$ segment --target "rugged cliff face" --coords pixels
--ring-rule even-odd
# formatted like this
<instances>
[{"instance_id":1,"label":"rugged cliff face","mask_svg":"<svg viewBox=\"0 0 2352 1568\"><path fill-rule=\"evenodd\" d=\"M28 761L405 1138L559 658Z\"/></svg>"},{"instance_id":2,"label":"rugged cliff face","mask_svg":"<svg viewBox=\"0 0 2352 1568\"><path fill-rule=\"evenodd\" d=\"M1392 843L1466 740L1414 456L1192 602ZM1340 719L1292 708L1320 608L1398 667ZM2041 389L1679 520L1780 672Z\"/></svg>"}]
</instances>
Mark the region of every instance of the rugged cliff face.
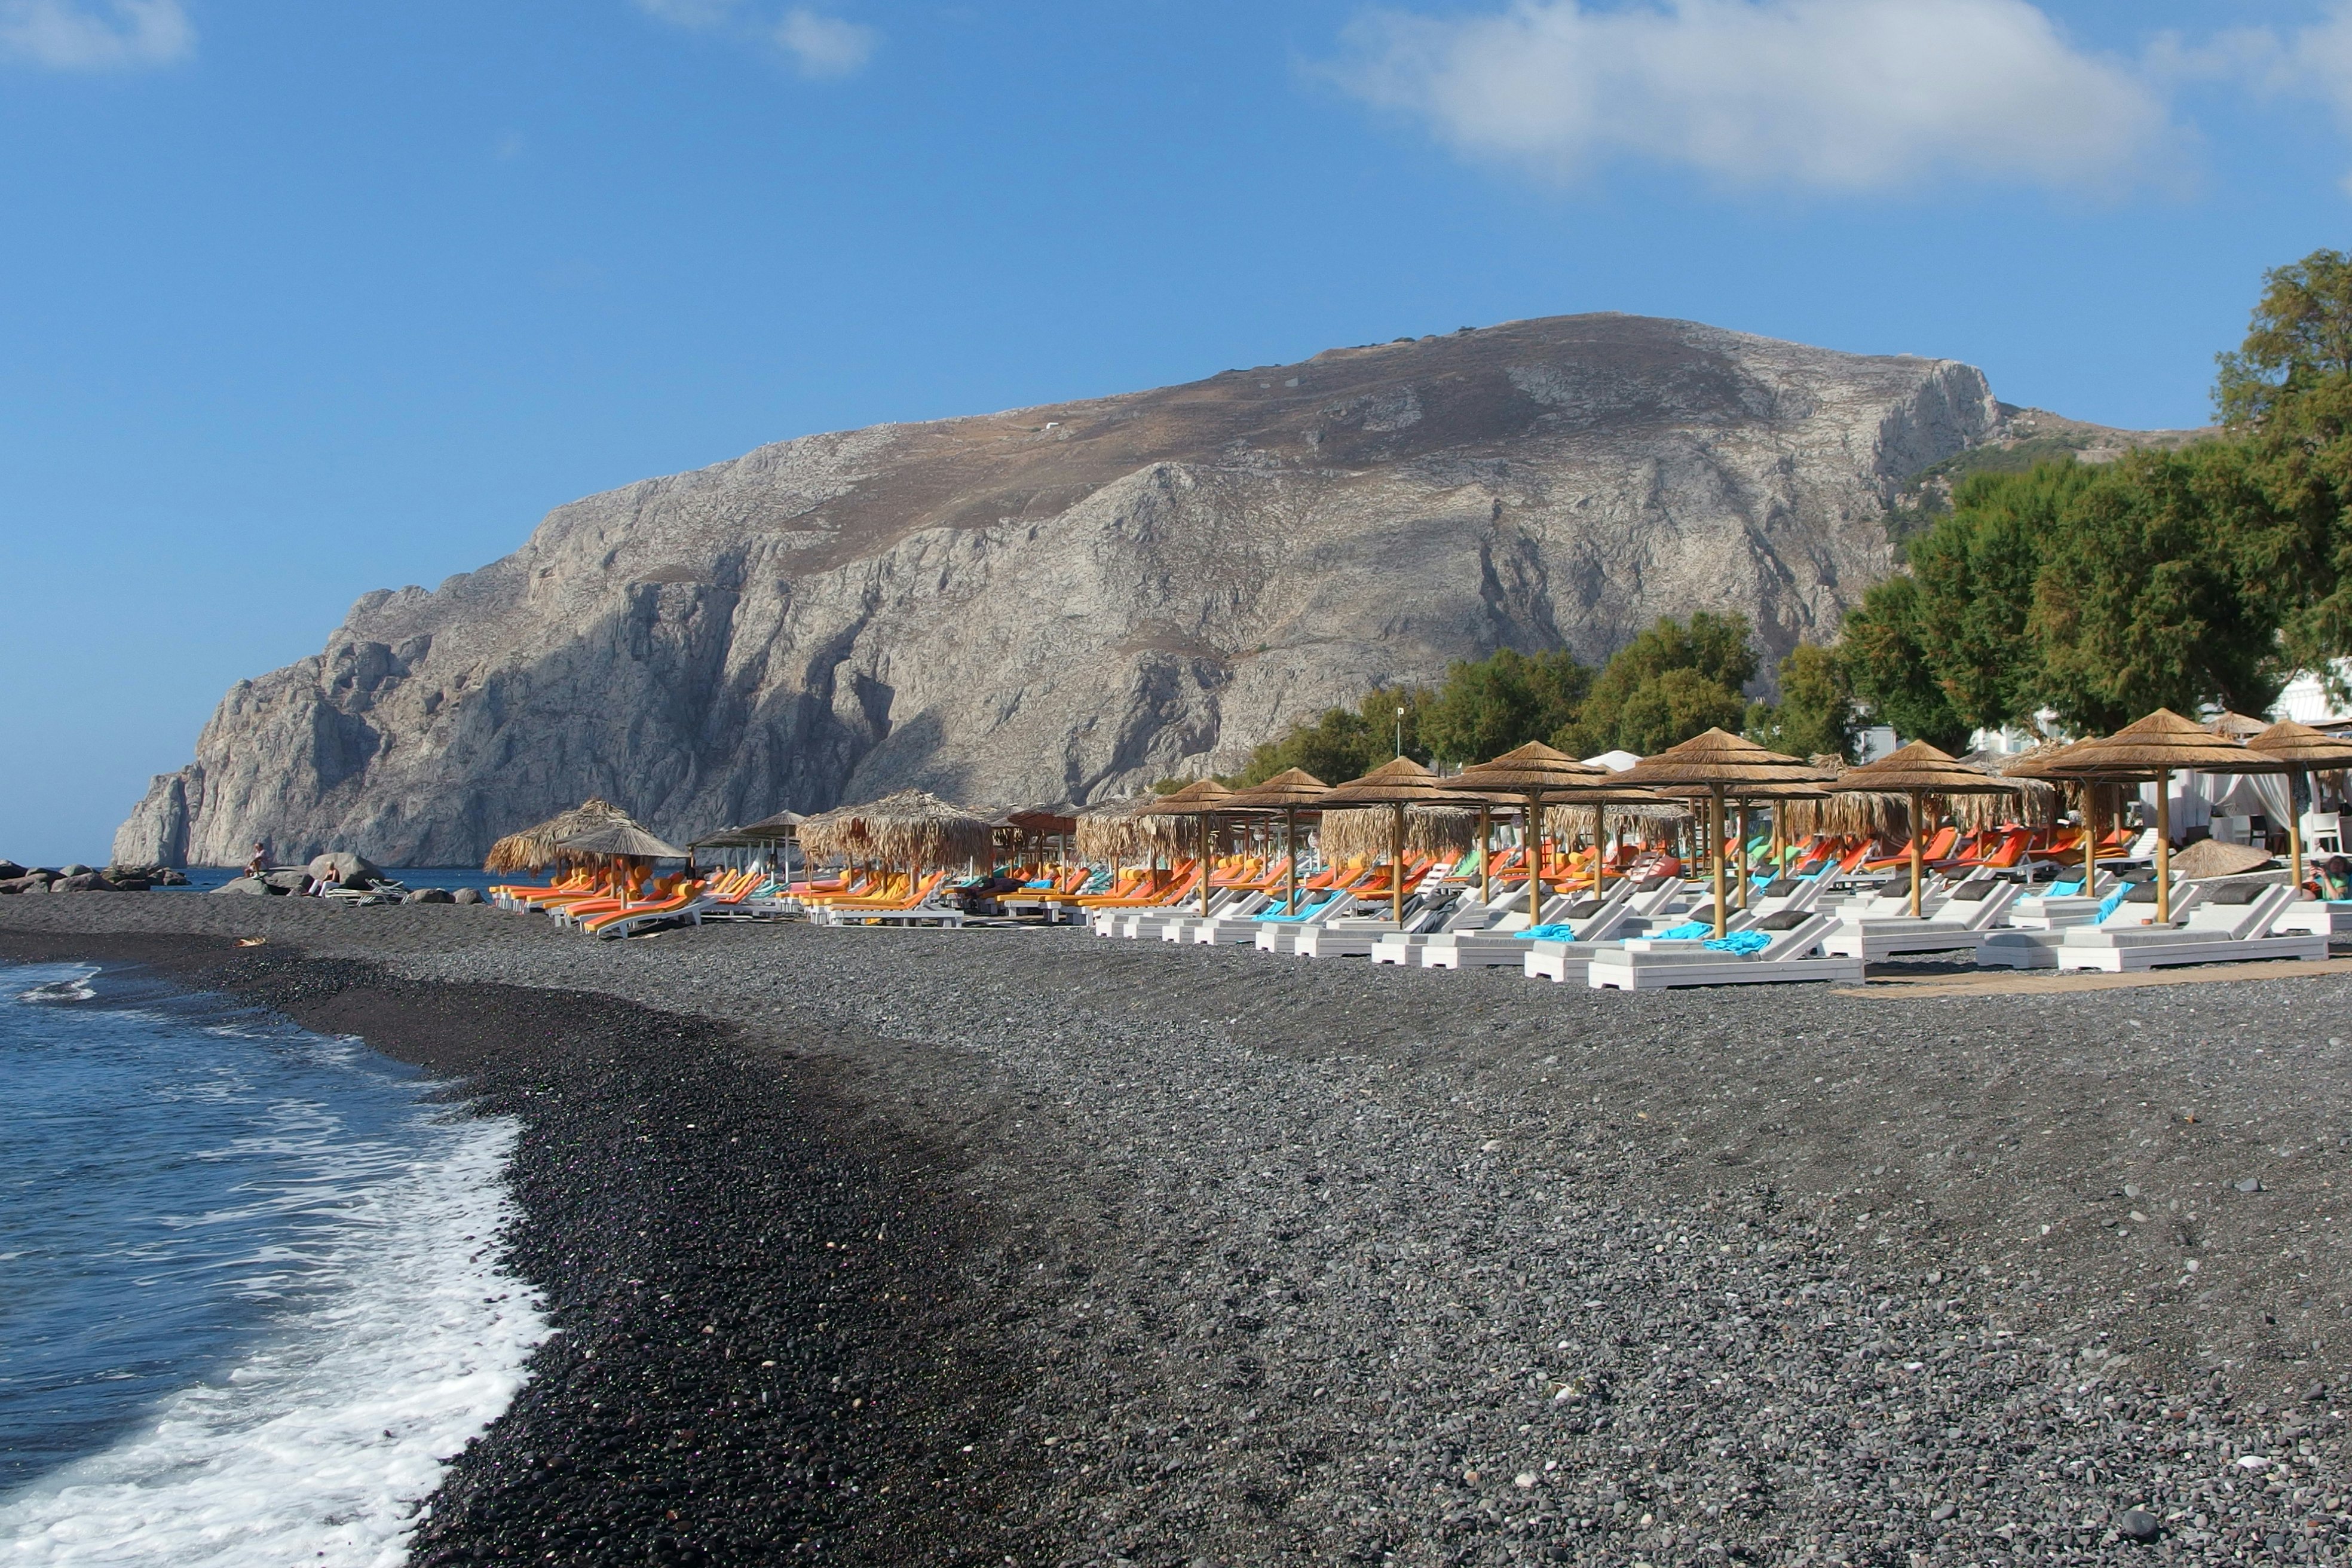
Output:
<instances>
[{"instance_id":1,"label":"rugged cliff face","mask_svg":"<svg viewBox=\"0 0 2352 1568\"><path fill-rule=\"evenodd\" d=\"M232 689L182 772L159 777L115 841L117 860L235 863L258 837L282 855L350 847L388 865L471 862L495 837L595 794L680 837L788 807L807 811L915 784L968 802L1087 799L1176 772L1230 767L1291 721L1387 679L1433 680L1452 659L1561 645L1598 660L1661 613L1744 611L1771 657L1821 635L1894 563L1882 516L1899 481L1990 434L2000 416L1980 373L1953 362L1845 355L1675 321L1593 314L1349 350L1158 391L979 417L810 437L557 508L520 551L474 574L361 598L321 654Z\"/></svg>"}]
</instances>

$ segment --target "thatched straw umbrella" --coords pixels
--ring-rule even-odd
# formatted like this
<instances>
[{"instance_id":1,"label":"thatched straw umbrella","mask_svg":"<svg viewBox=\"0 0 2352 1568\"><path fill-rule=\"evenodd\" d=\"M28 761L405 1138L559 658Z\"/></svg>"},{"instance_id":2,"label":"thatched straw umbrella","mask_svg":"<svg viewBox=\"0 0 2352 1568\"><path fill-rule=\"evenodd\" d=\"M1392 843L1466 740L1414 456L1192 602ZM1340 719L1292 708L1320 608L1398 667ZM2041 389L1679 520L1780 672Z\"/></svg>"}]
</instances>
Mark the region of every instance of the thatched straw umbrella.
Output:
<instances>
[{"instance_id":1,"label":"thatched straw umbrella","mask_svg":"<svg viewBox=\"0 0 2352 1568\"><path fill-rule=\"evenodd\" d=\"M2291 763L2256 752L2164 708L2105 738L2084 742L2042 767L2044 771L2084 776L2131 774L2153 777L2158 785L2158 922L2169 923L2170 847L2168 795L2171 773L2182 767L2212 773L2285 773Z\"/></svg>"},{"instance_id":2,"label":"thatched straw umbrella","mask_svg":"<svg viewBox=\"0 0 2352 1568\"><path fill-rule=\"evenodd\" d=\"M1777 876L1786 857L1786 820L1793 808L1805 807L1818 814L1832 810L1839 797L1829 794L1826 786L1797 782L1750 781L1727 791L1727 798L1737 806L1737 868L1738 875L1738 907L1744 910L1749 907L1752 880L1748 845L1750 807L1759 800L1773 805L1773 868ZM1663 790L1660 794L1704 800L1707 792L1696 786ZM1822 759L1816 757L1811 765L1821 773ZM1843 828L1819 828L1815 831L1851 831ZM1876 799L1857 795L1856 799Z\"/></svg>"},{"instance_id":3,"label":"thatched straw umbrella","mask_svg":"<svg viewBox=\"0 0 2352 1568\"><path fill-rule=\"evenodd\" d=\"M561 847L563 840L603 827L617 825L638 826L634 818L601 798L592 798L532 827L501 837L493 844L483 868L491 872L536 872L560 860L565 852Z\"/></svg>"},{"instance_id":4,"label":"thatched straw umbrella","mask_svg":"<svg viewBox=\"0 0 2352 1568\"><path fill-rule=\"evenodd\" d=\"M614 823L563 840L559 847L567 853L646 859L690 859L689 851L671 845L633 823Z\"/></svg>"},{"instance_id":5,"label":"thatched straw umbrella","mask_svg":"<svg viewBox=\"0 0 2352 1568\"><path fill-rule=\"evenodd\" d=\"M1846 771L1827 787L1836 793L1895 793L1907 796L1911 826L1909 837L1910 915L1921 916L1924 866L1925 801L1931 795L1941 797L2015 794L2019 786L1958 761L1927 742L1917 740L1874 762Z\"/></svg>"},{"instance_id":6,"label":"thatched straw umbrella","mask_svg":"<svg viewBox=\"0 0 2352 1568\"><path fill-rule=\"evenodd\" d=\"M992 847L990 824L983 818L920 790L906 789L868 803L837 808L803 822L799 834L805 852L847 858L869 858L887 868L908 865L910 892L923 867L986 855Z\"/></svg>"},{"instance_id":7,"label":"thatched straw umbrella","mask_svg":"<svg viewBox=\"0 0 2352 1568\"><path fill-rule=\"evenodd\" d=\"M1603 767L1580 762L1540 742L1530 742L1489 761L1471 766L1444 783L1446 788L1490 800L1509 799L1522 803L1531 864L1528 897L1530 927L1538 921L1541 900L1542 816L1544 805L1573 796L1598 805L1598 795L1613 788L1619 776ZM1599 867L1596 858L1596 889Z\"/></svg>"},{"instance_id":8,"label":"thatched straw umbrella","mask_svg":"<svg viewBox=\"0 0 2352 1568\"><path fill-rule=\"evenodd\" d=\"M1280 811L1286 822L1285 854L1287 869L1285 913L1294 915L1297 912L1297 826L1300 811L1319 811L1321 801L1328 795L1330 786L1296 766L1283 771L1255 785L1238 790L1227 796L1223 809L1238 814Z\"/></svg>"},{"instance_id":9,"label":"thatched straw umbrella","mask_svg":"<svg viewBox=\"0 0 2352 1568\"><path fill-rule=\"evenodd\" d=\"M2205 727L2214 733L2228 739L2249 742L2270 727L2268 721L2225 710L2208 721Z\"/></svg>"},{"instance_id":10,"label":"thatched straw umbrella","mask_svg":"<svg viewBox=\"0 0 2352 1568\"><path fill-rule=\"evenodd\" d=\"M1444 784L1427 769L1409 758L1398 757L1360 778L1335 787L1324 798L1325 809L1381 805L1391 808L1391 918L1402 927L1403 866L1407 807L1415 805L1461 805L1460 796L1449 793Z\"/></svg>"},{"instance_id":11,"label":"thatched straw umbrella","mask_svg":"<svg viewBox=\"0 0 2352 1568\"><path fill-rule=\"evenodd\" d=\"M2304 858L2300 805L2295 797L2296 788L2309 771L2333 771L2352 766L2352 742L2330 735L2294 721L2283 721L2263 730L2246 742L2249 749L2289 765L2288 811L2293 885L2300 889L2304 883Z\"/></svg>"},{"instance_id":12,"label":"thatched straw umbrella","mask_svg":"<svg viewBox=\"0 0 2352 1568\"><path fill-rule=\"evenodd\" d=\"M1822 774L1808 763L1778 753L1716 727L1644 760L1616 776L1621 784L1660 788L1687 785L1705 787L1712 806L1709 828L1716 940L1723 939L1728 927L1724 860L1721 851L1727 794L1742 786L1817 783Z\"/></svg>"},{"instance_id":13,"label":"thatched straw umbrella","mask_svg":"<svg viewBox=\"0 0 2352 1568\"><path fill-rule=\"evenodd\" d=\"M1131 857L1151 856L1155 859L1160 848L1173 849L1175 836L1174 820L1140 815L1155 803L1149 795L1096 805L1076 814L1073 837L1081 858L1115 866Z\"/></svg>"},{"instance_id":14,"label":"thatched straw umbrella","mask_svg":"<svg viewBox=\"0 0 2352 1568\"><path fill-rule=\"evenodd\" d=\"M1208 820L1234 792L1213 779L1201 779L1143 806L1140 815L1165 817L1192 816L1196 822L1196 841L1199 864L1201 913L1206 917L1210 901L1211 864Z\"/></svg>"},{"instance_id":15,"label":"thatched straw umbrella","mask_svg":"<svg viewBox=\"0 0 2352 1568\"><path fill-rule=\"evenodd\" d=\"M1391 837L1391 811L1375 806L1326 812L1320 826L1319 841L1326 858L1376 858L1387 852ZM1465 805L1409 806L1406 811L1404 845L1408 850L1456 855L1475 844L1478 813Z\"/></svg>"}]
</instances>

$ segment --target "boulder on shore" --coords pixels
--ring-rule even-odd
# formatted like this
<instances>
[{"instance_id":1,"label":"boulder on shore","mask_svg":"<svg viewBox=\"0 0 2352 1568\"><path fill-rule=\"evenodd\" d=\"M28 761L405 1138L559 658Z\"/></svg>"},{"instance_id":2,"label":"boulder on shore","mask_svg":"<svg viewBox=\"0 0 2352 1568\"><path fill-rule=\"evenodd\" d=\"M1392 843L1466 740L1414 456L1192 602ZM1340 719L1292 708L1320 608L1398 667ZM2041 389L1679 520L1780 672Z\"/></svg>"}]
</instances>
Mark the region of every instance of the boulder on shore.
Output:
<instances>
[{"instance_id":1,"label":"boulder on shore","mask_svg":"<svg viewBox=\"0 0 2352 1568\"><path fill-rule=\"evenodd\" d=\"M455 901L452 894L446 889L433 888L413 889L405 895L403 901L413 904L449 904Z\"/></svg>"},{"instance_id":2,"label":"boulder on shore","mask_svg":"<svg viewBox=\"0 0 2352 1568\"><path fill-rule=\"evenodd\" d=\"M69 863L58 869L58 875L64 878L73 878L91 874L94 868L79 863Z\"/></svg>"},{"instance_id":3,"label":"boulder on shore","mask_svg":"<svg viewBox=\"0 0 2352 1568\"><path fill-rule=\"evenodd\" d=\"M266 896L280 891L264 879L253 877L239 877L212 890L215 895L224 894Z\"/></svg>"},{"instance_id":4,"label":"boulder on shore","mask_svg":"<svg viewBox=\"0 0 2352 1568\"><path fill-rule=\"evenodd\" d=\"M484 901L482 894L478 889L470 888L457 889L452 896L452 902L460 905L479 905Z\"/></svg>"},{"instance_id":5,"label":"boulder on shore","mask_svg":"<svg viewBox=\"0 0 2352 1568\"><path fill-rule=\"evenodd\" d=\"M334 887L364 890L383 876L380 869L362 857L347 850L321 853L310 861L307 868L309 876Z\"/></svg>"},{"instance_id":6,"label":"boulder on shore","mask_svg":"<svg viewBox=\"0 0 2352 1568\"><path fill-rule=\"evenodd\" d=\"M7 881L20 879L27 874L29 868L10 860L0 858L0 881Z\"/></svg>"},{"instance_id":7,"label":"boulder on shore","mask_svg":"<svg viewBox=\"0 0 2352 1568\"><path fill-rule=\"evenodd\" d=\"M50 892L73 892L125 890L96 871L85 870L62 877L48 888Z\"/></svg>"},{"instance_id":8,"label":"boulder on shore","mask_svg":"<svg viewBox=\"0 0 2352 1568\"><path fill-rule=\"evenodd\" d=\"M33 893L48 891L48 879L33 875L26 875L0 881L0 894Z\"/></svg>"},{"instance_id":9,"label":"boulder on shore","mask_svg":"<svg viewBox=\"0 0 2352 1568\"><path fill-rule=\"evenodd\" d=\"M311 875L306 868L275 869L265 872L261 879L275 890L294 894L301 894L307 890L311 881Z\"/></svg>"}]
</instances>

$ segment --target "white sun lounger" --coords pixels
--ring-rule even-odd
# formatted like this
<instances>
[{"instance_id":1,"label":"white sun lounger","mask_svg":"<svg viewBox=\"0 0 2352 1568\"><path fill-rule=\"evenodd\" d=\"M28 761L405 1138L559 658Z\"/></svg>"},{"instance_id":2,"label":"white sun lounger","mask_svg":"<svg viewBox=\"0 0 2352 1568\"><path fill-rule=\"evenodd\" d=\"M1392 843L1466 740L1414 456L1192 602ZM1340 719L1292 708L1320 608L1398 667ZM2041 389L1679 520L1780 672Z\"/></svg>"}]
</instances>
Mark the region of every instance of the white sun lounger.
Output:
<instances>
[{"instance_id":1,"label":"white sun lounger","mask_svg":"<svg viewBox=\"0 0 2352 1568\"><path fill-rule=\"evenodd\" d=\"M1259 951L1287 954L1293 952L1302 932L1336 920L1358 914L1365 907L1351 894L1342 890L1307 911L1303 920L1260 919L1253 922L1257 927L1252 942Z\"/></svg>"},{"instance_id":2,"label":"white sun lounger","mask_svg":"<svg viewBox=\"0 0 2352 1568\"><path fill-rule=\"evenodd\" d=\"M2184 918L2169 925L2077 927L2063 931L2054 954L2060 970L2092 970L2116 973L2142 971L2160 966L2273 959L2321 960L2327 956L2327 936L2301 931L2280 935L2275 928L2297 900L2297 889L2276 884L2238 883L2208 893Z\"/></svg>"},{"instance_id":3,"label":"white sun lounger","mask_svg":"<svg viewBox=\"0 0 2352 1568\"><path fill-rule=\"evenodd\" d=\"M1533 939L1526 936L1524 924L1516 931L1458 933L1448 939L1434 939L1420 950L1420 963L1424 969L1458 969L1479 967L1522 967ZM1607 940L1627 923L1633 900L1633 884L1620 882L1602 900L1562 900L1564 907L1546 906L1542 926L1570 926L1577 942L1596 942Z\"/></svg>"},{"instance_id":4,"label":"white sun lounger","mask_svg":"<svg viewBox=\"0 0 2352 1568\"><path fill-rule=\"evenodd\" d=\"M1822 981L1859 982L1863 977L1863 961L1853 957L1811 956L1837 921L1824 913L1790 910L1766 918L1759 925L1778 928L1783 921L1794 923L1771 931L1769 944L1759 952L1745 956L1706 947L1704 939L1632 939L1619 946L1604 946L1589 955L1585 977L1589 988L1638 990L1723 984Z\"/></svg>"},{"instance_id":5,"label":"white sun lounger","mask_svg":"<svg viewBox=\"0 0 2352 1568\"><path fill-rule=\"evenodd\" d=\"M1907 916L1844 918L1822 943L1823 952L1833 956L1854 956L1871 963L1901 954L1976 948L1980 935L1996 928L2022 891L2021 884L1995 879L1975 879L1953 888L1935 915L1916 919Z\"/></svg>"},{"instance_id":6,"label":"white sun lounger","mask_svg":"<svg viewBox=\"0 0 2352 1568\"><path fill-rule=\"evenodd\" d=\"M2089 892L2027 894L2020 898L2009 911L2008 923L2020 929L2049 931L2084 924L2095 918L2099 904L2113 892L2117 881L2113 874L2102 869ZM2079 886L2079 873L2069 882Z\"/></svg>"},{"instance_id":7,"label":"white sun lounger","mask_svg":"<svg viewBox=\"0 0 2352 1568\"><path fill-rule=\"evenodd\" d=\"M2012 928L1990 931L1977 944L1976 962L1980 967L2056 968L2056 950L2073 931L2134 929L2153 921L2156 901L2154 882L2136 883L2103 921L2062 928L2036 930ZM2208 891L2201 884L2177 879L2169 903L2176 921L2191 911Z\"/></svg>"}]
</instances>

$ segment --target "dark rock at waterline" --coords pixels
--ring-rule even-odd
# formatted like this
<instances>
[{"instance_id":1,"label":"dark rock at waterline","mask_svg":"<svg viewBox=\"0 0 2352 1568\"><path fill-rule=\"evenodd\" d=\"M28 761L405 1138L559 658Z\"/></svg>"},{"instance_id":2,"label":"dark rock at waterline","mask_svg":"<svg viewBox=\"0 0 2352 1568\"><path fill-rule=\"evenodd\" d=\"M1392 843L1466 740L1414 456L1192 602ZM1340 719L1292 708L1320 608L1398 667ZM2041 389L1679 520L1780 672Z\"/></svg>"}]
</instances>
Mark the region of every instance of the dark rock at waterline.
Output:
<instances>
[{"instance_id":1,"label":"dark rock at waterline","mask_svg":"<svg viewBox=\"0 0 2352 1568\"><path fill-rule=\"evenodd\" d=\"M0 858L0 881L8 881L23 878L27 872L28 868L10 860Z\"/></svg>"},{"instance_id":2,"label":"dark rock at waterline","mask_svg":"<svg viewBox=\"0 0 2352 1568\"><path fill-rule=\"evenodd\" d=\"M306 868L276 869L264 872L262 879L272 889L297 894L306 892L311 881L311 875Z\"/></svg>"},{"instance_id":3,"label":"dark rock at waterline","mask_svg":"<svg viewBox=\"0 0 2352 1568\"><path fill-rule=\"evenodd\" d=\"M85 870L66 875L48 888L50 892L78 892L126 890L95 871Z\"/></svg>"},{"instance_id":4,"label":"dark rock at waterline","mask_svg":"<svg viewBox=\"0 0 2352 1568\"><path fill-rule=\"evenodd\" d=\"M187 879L184 874L173 868L150 865L115 864L104 868L103 875L119 886L148 888L158 886L187 886Z\"/></svg>"},{"instance_id":5,"label":"dark rock at waterline","mask_svg":"<svg viewBox=\"0 0 2352 1568\"><path fill-rule=\"evenodd\" d=\"M452 896L452 902L462 905L478 905L484 902L483 896L479 890L472 888L457 889Z\"/></svg>"},{"instance_id":6,"label":"dark rock at waterline","mask_svg":"<svg viewBox=\"0 0 2352 1568\"><path fill-rule=\"evenodd\" d=\"M212 890L216 895L236 895L267 896L279 891L261 878L239 877Z\"/></svg>"},{"instance_id":7,"label":"dark rock at waterline","mask_svg":"<svg viewBox=\"0 0 2352 1568\"><path fill-rule=\"evenodd\" d=\"M307 872L311 879L326 882L329 886L364 890L383 877L380 868L362 856L347 851L331 851L316 856L308 864Z\"/></svg>"},{"instance_id":8,"label":"dark rock at waterline","mask_svg":"<svg viewBox=\"0 0 2352 1568\"><path fill-rule=\"evenodd\" d=\"M26 875L0 881L0 895L22 893L47 892L49 881L45 878L30 875Z\"/></svg>"}]
</instances>

